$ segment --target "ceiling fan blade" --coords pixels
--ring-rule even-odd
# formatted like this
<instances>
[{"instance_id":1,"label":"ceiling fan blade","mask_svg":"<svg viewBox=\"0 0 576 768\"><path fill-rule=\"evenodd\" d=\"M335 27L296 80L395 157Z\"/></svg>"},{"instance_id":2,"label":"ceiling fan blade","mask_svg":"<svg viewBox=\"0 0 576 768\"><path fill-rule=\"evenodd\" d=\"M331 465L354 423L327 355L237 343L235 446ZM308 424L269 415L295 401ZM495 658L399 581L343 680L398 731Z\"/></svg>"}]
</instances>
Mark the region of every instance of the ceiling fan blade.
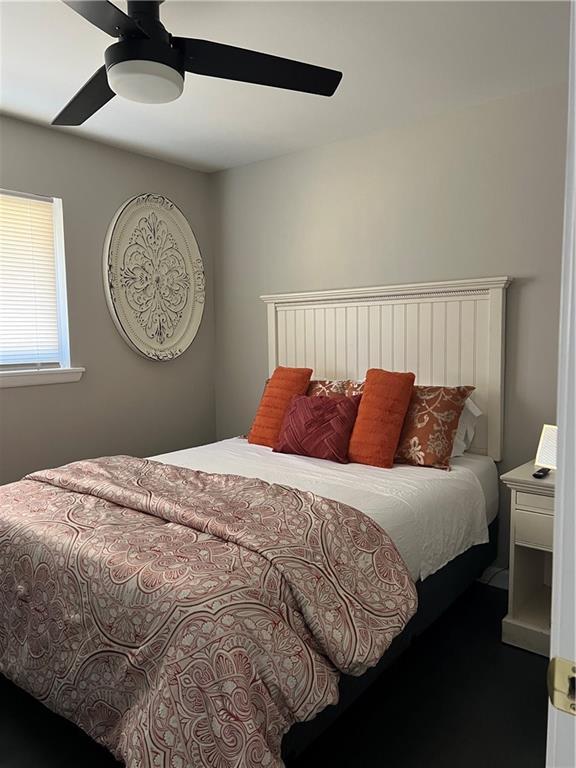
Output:
<instances>
[{"instance_id":1,"label":"ceiling fan blade","mask_svg":"<svg viewBox=\"0 0 576 768\"><path fill-rule=\"evenodd\" d=\"M184 54L184 66L187 71L197 74L227 79L328 96L333 95L342 78L341 72L289 59L204 40L173 37L172 44Z\"/></svg>"},{"instance_id":2,"label":"ceiling fan blade","mask_svg":"<svg viewBox=\"0 0 576 768\"><path fill-rule=\"evenodd\" d=\"M88 21L108 34L116 38L123 36L148 36L137 22L108 0L62 0L65 4Z\"/></svg>"},{"instance_id":3,"label":"ceiling fan blade","mask_svg":"<svg viewBox=\"0 0 576 768\"><path fill-rule=\"evenodd\" d=\"M109 87L107 78L106 67L102 66L68 103L52 122L52 125L74 126L81 124L113 98L116 94Z\"/></svg>"}]
</instances>

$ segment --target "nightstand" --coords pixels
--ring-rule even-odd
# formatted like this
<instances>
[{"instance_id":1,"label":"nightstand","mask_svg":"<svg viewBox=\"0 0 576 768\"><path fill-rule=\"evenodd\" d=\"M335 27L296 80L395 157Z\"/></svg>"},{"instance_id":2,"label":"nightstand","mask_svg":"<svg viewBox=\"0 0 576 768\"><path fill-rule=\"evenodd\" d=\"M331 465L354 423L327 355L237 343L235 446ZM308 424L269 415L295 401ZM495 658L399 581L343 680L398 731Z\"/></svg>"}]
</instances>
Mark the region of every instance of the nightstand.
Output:
<instances>
[{"instance_id":1,"label":"nightstand","mask_svg":"<svg viewBox=\"0 0 576 768\"><path fill-rule=\"evenodd\" d=\"M546 656L549 656L551 591L555 479L554 470L542 481L531 477L536 468L533 462L529 462L501 476L502 482L511 489L510 561L509 570L509 594L508 613L502 623L502 641Z\"/></svg>"}]
</instances>

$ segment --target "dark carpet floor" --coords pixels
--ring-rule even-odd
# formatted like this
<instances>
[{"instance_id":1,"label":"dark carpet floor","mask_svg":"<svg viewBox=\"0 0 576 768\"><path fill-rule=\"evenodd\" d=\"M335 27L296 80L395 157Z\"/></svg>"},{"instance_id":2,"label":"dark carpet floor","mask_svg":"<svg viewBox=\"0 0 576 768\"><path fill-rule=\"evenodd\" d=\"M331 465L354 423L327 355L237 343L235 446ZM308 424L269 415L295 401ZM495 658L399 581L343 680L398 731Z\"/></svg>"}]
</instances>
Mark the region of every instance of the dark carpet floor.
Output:
<instances>
[{"instance_id":1,"label":"dark carpet floor","mask_svg":"<svg viewBox=\"0 0 576 768\"><path fill-rule=\"evenodd\" d=\"M544 767L547 705L545 681L547 659L500 643L500 621L505 612L506 592L477 583L399 659L397 663L300 759L287 768L489 768L540 768ZM119 764L73 725L51 713L0 676L0 768L119 768Z\"/></svg>"}]
</instances>

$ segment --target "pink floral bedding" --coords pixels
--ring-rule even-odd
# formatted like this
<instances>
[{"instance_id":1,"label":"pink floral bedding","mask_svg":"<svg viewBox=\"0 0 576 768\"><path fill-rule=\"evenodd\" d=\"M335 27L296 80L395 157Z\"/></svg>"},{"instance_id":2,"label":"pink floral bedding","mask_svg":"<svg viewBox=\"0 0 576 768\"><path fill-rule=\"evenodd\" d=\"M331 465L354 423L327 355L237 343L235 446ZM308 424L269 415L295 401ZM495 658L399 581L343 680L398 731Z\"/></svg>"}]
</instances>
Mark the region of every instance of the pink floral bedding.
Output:
<instances>
[{"instance_id":1,"label":"pink floral bedding","mask_svg":"<svg viewBox=\"0 0 576 768\"><path fill-rule=\"evenodd\" d=\"M294 722L309 719L337 698L338 671L358 675L376 663L416 610L416 593L410 575L387 534L363 514L347 506L303 491L236 476L209 474L130 457L120 456L80 462L28 476L24 481L0 488L0 671L52 709L73 721L132 768L169 768L281 766L280 739Z\"/></svg>"}]
</instances>

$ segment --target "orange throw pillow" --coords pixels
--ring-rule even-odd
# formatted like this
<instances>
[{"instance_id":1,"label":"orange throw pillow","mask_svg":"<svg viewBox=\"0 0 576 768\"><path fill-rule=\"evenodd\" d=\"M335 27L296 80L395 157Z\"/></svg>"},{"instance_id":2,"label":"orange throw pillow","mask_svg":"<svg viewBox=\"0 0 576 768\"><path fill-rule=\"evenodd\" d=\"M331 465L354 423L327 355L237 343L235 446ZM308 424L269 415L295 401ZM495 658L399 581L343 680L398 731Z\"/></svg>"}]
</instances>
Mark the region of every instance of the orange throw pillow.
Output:
<instances>
[{"instance_id":1,"label":"orange throw pillow","mask_svg":"<svg viewBox=\"0 0 576 768\"><path fill-rule=\"evenodd\" d=\"M248 436L248 442L273 448L279 436L286 409L294 396L306 394L313 369L280 367L276 368L266 385L255 418Z\"/></svg>"},{"instance_id":2,"label":"orange throw pillow","mask_svg":"<svg viewBox=\"0 0 576 768\"><path fill-rule=\"evenodd\" d=\"M405 416L409 406L415 378L414 373L402 373L390 372L379 369L368 369L362 399L359 406L358 413L350 441L348 453L350 461L385 468L392 468Z\"/></svg>"},{"instance_id":3,"label":"orange throw pillow","mask_svg":"<svg viewBox=\"0 0 576 768\"><path fill-rule=\"evenodd\" d=\"M396 462L449 470L454 440L463 408L467 399L474 390L473 386L446 387L442 386L415 386L406 417L396 455Z\"/></svg>"}]
</instances>

